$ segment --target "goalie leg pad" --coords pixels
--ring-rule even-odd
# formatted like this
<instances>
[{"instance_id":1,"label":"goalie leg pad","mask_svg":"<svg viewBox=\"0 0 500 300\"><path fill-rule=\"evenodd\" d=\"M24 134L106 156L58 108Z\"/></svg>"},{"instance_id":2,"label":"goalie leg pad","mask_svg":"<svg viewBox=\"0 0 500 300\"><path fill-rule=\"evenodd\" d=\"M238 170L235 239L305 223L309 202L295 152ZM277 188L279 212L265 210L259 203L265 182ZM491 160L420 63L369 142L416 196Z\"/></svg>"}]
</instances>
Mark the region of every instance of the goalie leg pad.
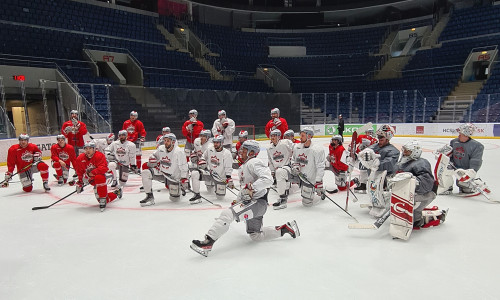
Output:
<instances>
[{"instance_id":1,"label":"goalie leg pad","mask_svg":"<svg viewBox=\"0 0 500 300\"><path fill-rule=\"evenodd\" d=\"M284 168L278 168L275 173L277 190L279 195L284 195L289 188L289 171L288 171Z\"/></svg>"}]
</instances>

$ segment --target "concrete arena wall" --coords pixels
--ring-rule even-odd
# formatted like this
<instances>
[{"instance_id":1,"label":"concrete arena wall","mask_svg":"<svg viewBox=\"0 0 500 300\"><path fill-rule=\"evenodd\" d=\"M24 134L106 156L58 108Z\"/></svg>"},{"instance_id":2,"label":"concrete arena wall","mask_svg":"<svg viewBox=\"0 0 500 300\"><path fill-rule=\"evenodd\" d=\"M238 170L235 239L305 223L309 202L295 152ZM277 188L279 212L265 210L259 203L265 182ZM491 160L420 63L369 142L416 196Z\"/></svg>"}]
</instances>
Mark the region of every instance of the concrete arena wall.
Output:
<instances>
[{"instance_id":1,"label":"concrete arena wall","mask_svg":"<svg viewBox=\"0 0 500 300\"><path fill-rule=\"evenodd\" d=\"M404 137L449 138L456 137L458 134L457 129L460 125L460 123L394 123L390 125L395 128L396 136ZM473 137L477 138L491 138L500 139L500 123L475 123L477 130ZM338 134L337 129L337 124L316 124L312 125L301 125L301 129L305 127L313 127L316 137L329 137L333 135ZM345 124L344 136L351 136L353 131L365 124ZM373 124L374 130L384 124Z\"/></svg>"}]
</instances>

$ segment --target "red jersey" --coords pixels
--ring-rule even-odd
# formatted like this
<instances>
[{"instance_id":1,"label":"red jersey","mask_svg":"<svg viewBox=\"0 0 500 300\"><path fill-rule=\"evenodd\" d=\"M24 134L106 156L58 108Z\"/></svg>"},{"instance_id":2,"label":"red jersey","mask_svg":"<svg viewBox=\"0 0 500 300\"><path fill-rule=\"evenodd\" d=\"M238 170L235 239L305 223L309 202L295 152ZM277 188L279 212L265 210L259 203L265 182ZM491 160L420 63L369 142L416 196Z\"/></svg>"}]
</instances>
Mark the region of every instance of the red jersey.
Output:
<instances>
[{"instance_id":1,"label":"red jersey","mask_svg":"<svg viewBox=\"0 0 500 300\"><path fill-rule=\"evenodd\" d=\"M21 148L19 144L12 145L9 149L7 159L8 172L13 173L15 167L17 167L17 172L22 173L31 168L27 167L24 171L23 168L34 162L33 161L34 153L40 153L41 157L41 152L35 144L29 143L25 148Z\"/></svg>"},{"instance_id":2,"label":"red jersey","mask_svg":"<svg viewBox=\"0 0 500 300\"><path fill-rule=\"evenodd\" d=\"M108 164L104 154L98 151L96 151L94 155L90 158L87 157L85 153L80 154L76 159L76 163L75 167L78 177L80 181L82 180L84 175L88 172L92 173L94 175L100 175L98 174L104 175L108 170Z\"/></svg>"},{"instance_id":3,"label":"red jersey","mask_svg":"<svg viewBox=\"0 0 500 300\"><path fill-rule=\"evenodd\" d=\"M57 162L61 160L66 164L68 168L69 168L71 164L75 167L75 162L76 156L75 152L74 147L68 144L67 143L64 147L60 147L56 142L51 148L51 157L52 161Z\"/></svg>"},{"instance_id":4,"label":"red jersey","mask_svg":"<svg viewBox=\"0 0 500 300\"><path fill-rule=\"evenodd\" d=\"M288 126L287 121L283 118L280 117L279 119L281 122L281 124L275 128L274 129L279 129L280 130L282 135L281 134L282 138L284 134L288 129ZM274 120L275 119L271 119L266 125L265 127L265 131L266 135L269 139L270 136L270 133L273 129L273 127L275 127Z\"/></svg>"},{"instance_id":5,"label":"red jersey","mask_svg":"<svg viewBox=\"0 0 500 300\"><path fill-rule=\"evenodd\" d=\"M67 143L72 146L75 147L83 147L84 145L83 135L87 134L87 129L85 123L78 121L74 125L72 120L70 120L65 122L64 121L61 132L67 139Z\"/></svg>"},{"instance_id":6,"label":"red jersey","mask_svg":"<svg viewBox=\"0 0 500 300\"><path fill-rule=\"evenodd\" d=\"M295 139L295 138L291 141L296 144L300 143L302 142L298 139Z\"/></svg>"},{"instance_id":7,"label":"red jersey","mask_svg":"<svg viewBox=\"0 0 500 300\"><path fill-rule=\"evenodd\" d=\"M330 163L333 167L335 169L339 171L347 171L348 169L348 165L342 162L341 161L342 156L344 155L345 149L342 144L338 146L334 149L331 144L330 146L329 144L329 155L333 158L330 162Z\"/></svg>"},{"instance_id":8,"label":"red jersey","mask_svg":"<svg viewBox=\"0 0 500 300\"><path fill-rule=\"evenodd\" d=\"M197 120L196 123L192 123L189 119L183 125L182 129L182 133L189 143L193 143L195 139L199 137L200 132L204 129L204 125L201 121ZM192 126L192 130L191 133L188 129L189 125L194 125Z\"/></svg>"},{"instance_id":9,"label":"red jersey","mask_svg":"<svg viewBox=\"0 0 500 300\"><path fill-rule=\"evenodd\" d=\"M356 142L357 147L356 152L357 153L364 149L360 149L361 144L362 145L364 139L366 143L366 140L370 141L369 142L369 144L364 146L365 147L367 147L374 144L378 142L378 139L372 136L368 135L358 135Z\"/></svg>"},{"instance_id":10,"label":"red jersey","mask_svg":"<svg viewBox=\"0 0 500 300\"><path fill-rule=\"evenodd\" d=\"M129 120L127 120L123 123L122 130L126 130L128 134L126 139L134 143L141 137L146 137L146 132L144 126L142 122L138 120L133 121Z\"/></svg>"}]
</instances>

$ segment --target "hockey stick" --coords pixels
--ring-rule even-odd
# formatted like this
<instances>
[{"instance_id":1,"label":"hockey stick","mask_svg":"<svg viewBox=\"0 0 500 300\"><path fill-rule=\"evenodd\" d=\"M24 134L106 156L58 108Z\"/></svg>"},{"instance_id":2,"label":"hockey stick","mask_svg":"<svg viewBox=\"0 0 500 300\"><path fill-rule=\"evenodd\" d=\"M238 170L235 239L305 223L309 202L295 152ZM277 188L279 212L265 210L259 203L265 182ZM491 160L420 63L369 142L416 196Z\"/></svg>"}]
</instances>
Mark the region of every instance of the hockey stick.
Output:
<instances>
[{"instance_id":1,"label":"hockey stick","mask_svg":"<svg viewBox=\"0 0 500 300\"><path fill-rule=\"evenodd\" d=\"M10 176L9 180L14 176L20 173L22 173L33 165L34 162L33 162L22 168L22 169L15 173ZM0 184L1 187L8 187L9 181L5 180L3 180Z\"/></svg>"},{"instance_id":2,"label":"hockey stick","mask_svg":"<svg viewBox=\"0 0 500 300\"><path fill-rule=\"evenodd\" d=\"M359 221L353 216L348 212L340 206L333 200L323 192L321 194L322 199L326 198L330 200L333 203L347 214L357 222L359 223ZM304 173L299 173L298 175L301 180L314 187L314 186L307 178Z\"/></svg>"},{"instance_id":3,"label":"hockey stick","mask_svg":"<svg viewBox=\"0 0 500 300\"><path fill-rule=\"evenodd\" d=\"M220 208L221 208L223 207L219 204L217 204L213 202L202 196L200 195L202 194L198 193L199 196L206 201L211 204ZM189 188L187 189L190 193L191 192L196 195L196 193Z\"/></svg>"},{"instance_id":4,"label":"hockey stick","mask_svg":"<svg viewBox=\"0 0 500 300\"><path fill-rule=\"evenodd\" d=\"M348 227L350 229L376 229L380 228L383 223L389 218L390 214L390 209L389 209L385 211L383 215L376 220L373 224L369 224L353 223L349 224Z\"/></svg>"},{"instance_id":5,"label":"hockey stick","mask_svg":"<svg viewBox=\"0 0 500 300\"><path fill-rule=\"evenodd\" d=\"M56 204L72 195L78 191L76 190L74 191L60 199L53 203L47 206L45 206L33 207L32 210L35 210L46 209ZM83 188L87 186L88 185L83 185L85 186L82 186L82 191L83 189Z\"/></svg>"},{"instance_id":6,"label":"hockey stick","mask_svg":"<svg viewBox=\"0 0 500 300\"><path fill-rule=\"evenodd\" d=\"M182 187L182 185L179 181L175 180L173 180L169 174L164 172L160 171L166 178L174 183L179 183L181 189L182 195L183 196L187 195L186 194L186 190ZM188 188L187 190L192 192L191 189ZM189 180L188 182L188 187L189 185ZM189 174L188 175L189 177Z\"/></svg>"}]
</instances>

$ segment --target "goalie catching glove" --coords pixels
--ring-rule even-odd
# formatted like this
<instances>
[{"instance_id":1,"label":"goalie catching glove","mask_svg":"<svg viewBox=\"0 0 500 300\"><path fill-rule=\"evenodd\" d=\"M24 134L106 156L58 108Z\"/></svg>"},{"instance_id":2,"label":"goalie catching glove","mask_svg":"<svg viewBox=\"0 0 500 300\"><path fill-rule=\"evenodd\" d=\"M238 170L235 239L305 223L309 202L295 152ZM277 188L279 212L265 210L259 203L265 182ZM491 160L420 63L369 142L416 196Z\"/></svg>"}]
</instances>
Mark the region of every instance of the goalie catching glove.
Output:
<instances>
[{"instance_id":1,"label":"goalie catching glove","mask_svg":"<svg viewBox=\"0 0 500 300\"><path fill-rule=\"evenodd\" d=\"M367 148L357 154L358 158L362 165L368 169L377 170L380 164L380 160L379 159L380 155L375 153L372 148Z\"/></svg>"},{"instance_id":2,"label":"goalie catching glove","mask_svg":"<svg viewBox=\"0 0 500 300\"><path fill-rule=\"evenodd\" d=\"M450 145L446 145L434 151L433 154L434 154L436 159L438 159L440 154L447 155L445 156L450 156L452 154L453 150L453 149Z\"/></svg>"}]
</instances>

